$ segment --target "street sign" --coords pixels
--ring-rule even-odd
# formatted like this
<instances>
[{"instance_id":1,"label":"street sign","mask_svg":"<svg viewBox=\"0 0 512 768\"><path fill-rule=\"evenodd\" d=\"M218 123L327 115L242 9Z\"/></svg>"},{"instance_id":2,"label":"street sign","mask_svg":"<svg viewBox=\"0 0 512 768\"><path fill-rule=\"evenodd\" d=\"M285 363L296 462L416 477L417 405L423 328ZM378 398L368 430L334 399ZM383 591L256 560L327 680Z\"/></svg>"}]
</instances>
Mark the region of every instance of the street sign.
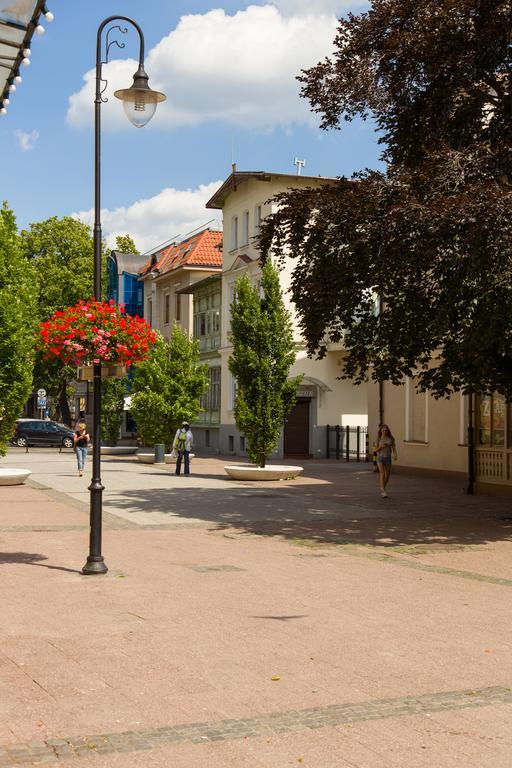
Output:
<instances>
[{"instance_id":1,"label":"street sign","mask_svg":"<svg viewBox=\"0 0 512 768\"><path fill-rule=\"evenodd\" d=\"M38 398L45 398L46 396L46 390L42 388L38 390L37 393Z\"/></svg>"},{"instance_id":2,"label":"street sign","mask_svg":"<svg viewBox=\"0 0 512 768\"><path fill-rule=\"evenodd\" d=\"M47 401L46 397L38 397L37 400L37 407L43 409L41 408L46 408L47 402Z\"/></svg>"}]
</instances>

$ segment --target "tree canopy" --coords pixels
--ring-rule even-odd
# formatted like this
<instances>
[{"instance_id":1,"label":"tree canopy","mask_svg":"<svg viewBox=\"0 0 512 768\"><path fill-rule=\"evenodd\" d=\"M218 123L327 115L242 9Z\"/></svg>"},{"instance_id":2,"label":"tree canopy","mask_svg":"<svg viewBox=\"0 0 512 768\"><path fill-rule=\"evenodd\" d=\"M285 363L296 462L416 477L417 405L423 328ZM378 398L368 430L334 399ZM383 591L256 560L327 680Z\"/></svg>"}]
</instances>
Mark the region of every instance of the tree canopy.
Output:
<instances>
[{"instance_id":1,"label":"tree canopy","mask_svg":"<svg viewBox=\"0 0 512 768\"><path fill-rule=\"evenodd\" d=\"M33 268L39 298L37 312L39 321L44 321L50 318L52 314L74 304L80 299L89 299L93 292L93 240L89 226L71 217L67 216L62 218L52 217L43 221L34 223L20 233L22 251ZM75 369L58 361L44 361L41 354L36 357L35 376L37 386L44 386L53 402L53 414L69 424L71 420L67 395L68 383L75 375ZM104 269L107 261L104 257L103 265Z\"/></svg>"},{"instance_id":2,"label":"tree canopy","mask_svg":"<svg viewBox=\"0 0 512 768\"><path fill-rule=\"evenodd\" d=\"M128 234L124 235L120 235L116 237L116 244L117 250L123 253L137 254L137 256L140 252L137 248L132 237Z\"/></svg>"},{"instance_id":3,"label":"tree canopy","mask_svg":"<svg viewBox=\"0 0 512 768\"><path fill-rule=\"evenodd\" d=\"M0 210L0 456L5 454L8 440L12 434L15 422L20 415L32 388L33 361L34 357L37 295L35 290L33 269L23 257L13 214L5 203Z\"/></svg>"},{"instance_id":4,"label":"tree canopy","mask_svg":"<svg viewBox=\"0 0 512 768\"><path fill-rule=\"evenodd\" d=\"M301 376L289 379L290 368L295 361L295 350L290 316L285 308L280 287L278 270L269 261L262 269L261 286L253 286L246 274L236 280L235 298L231 306L231 337L233 352L229 360L229 368L237 383L235 418L238 429L246 436L248 443L248 455L251 462L261 467L265 466L266 459L276 447L286 419L297 399L297 391Z\"/></svg>"},{"instance_id":5,"label":"tree canopy","mask_svg":"<svg viewBox=\"0 0 512 768\"><path fill-rule=\"evenodd\" d=\"M130 410L137 424L138 432L146 446L163 442L170 451L176 430L184 419L192 423L200 411L200 400L207 387L206 365L199 365L199 355L198 342L190 339L181 326L175 324L169 343L160 334L148 358L134 365L134 375Z\"/></svg>"},{"instance_id":6,"label":"tree canopy","mask_svg":"<svg viewBox=\"0 0 512 768\"><path fill-rule=\"evenodd\" d=\"M291 290L310 353L325 354L327 341L343 339L348 352L344 373L358 382L369 379L399 381L420 369L419 384L439 397L456 391L497 390L512 398L512 146L511 4L488 0L372 0L370 11L340 21L334 56L301 74L302 92L321 115L323 128L340 127L343 120L373 116L384 145L385 172L365 171L314 190L295 191L279 196L280 209L263 224L261 241L262 253L289 254L297 260Z\"/></svg>"}]
</instances>

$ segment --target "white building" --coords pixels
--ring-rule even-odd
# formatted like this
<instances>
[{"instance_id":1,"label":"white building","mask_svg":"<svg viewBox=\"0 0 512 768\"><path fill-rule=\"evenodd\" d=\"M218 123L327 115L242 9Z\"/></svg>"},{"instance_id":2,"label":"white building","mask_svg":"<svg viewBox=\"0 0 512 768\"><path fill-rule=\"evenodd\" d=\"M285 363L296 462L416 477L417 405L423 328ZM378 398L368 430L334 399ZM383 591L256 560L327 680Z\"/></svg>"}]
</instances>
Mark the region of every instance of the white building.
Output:
<instances>
[{"instance_id":1,"label":"white building","mask_svg":"<svg viewBox=\"0 0 512 768\"><path fill-rule=\"evenodd\" d=\"M219 449L221 453L246 454L245 437L237 431L234 416L235 383L228 367L228 361L233 349L229 339L230 325L230 310L237 277L246 272L255 284L260 274L259 254L254 239L258 234L261 220L275 210L276 203L269 201L276 195L289 189L320 186L334 180L324 178L257 172L240 172L235 169L207 203L208 208L222 210L224 219L221 338L219 351L221 368ZM282 272L282 285L286 303L292 314L297 355L290 376L303 375L296 405L287 421L276 455L325 458L327 441L326 426L367 426L367 389L365 385L354 386L350 381L339 379L344 353L342 344L328 345L328 352L323 360L307 358L305 345L298 328L293 305L287 292L294 263L291 258Z\"/></svg>"}]
</instances>

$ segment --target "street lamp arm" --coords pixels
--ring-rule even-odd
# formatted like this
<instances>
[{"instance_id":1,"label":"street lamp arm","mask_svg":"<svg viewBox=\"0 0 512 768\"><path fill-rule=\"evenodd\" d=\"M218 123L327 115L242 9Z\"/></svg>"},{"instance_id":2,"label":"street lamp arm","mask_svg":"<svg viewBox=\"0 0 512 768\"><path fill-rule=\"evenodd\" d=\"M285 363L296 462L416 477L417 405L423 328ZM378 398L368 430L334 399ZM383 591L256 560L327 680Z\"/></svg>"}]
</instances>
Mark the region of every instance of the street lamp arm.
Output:
<instances>
[{"instance_id":1,"label":"street lamp arm","mask_svg":"<svg viewBox=\"0 0 512 768\"><path fill-rule=\"evenodd\" d=\"M101 65L101 45L102 33L105 27L110 23L114 21L125 21L132 25L138 33L140 42L139 51L139 67L143 67L144 60L145 46L144 37L141 28L138 23L129 17L125 16L110 16L103 21L100 25L97 32L97 40L96 61L97 67Z\"/></svg>"}]
</instances>

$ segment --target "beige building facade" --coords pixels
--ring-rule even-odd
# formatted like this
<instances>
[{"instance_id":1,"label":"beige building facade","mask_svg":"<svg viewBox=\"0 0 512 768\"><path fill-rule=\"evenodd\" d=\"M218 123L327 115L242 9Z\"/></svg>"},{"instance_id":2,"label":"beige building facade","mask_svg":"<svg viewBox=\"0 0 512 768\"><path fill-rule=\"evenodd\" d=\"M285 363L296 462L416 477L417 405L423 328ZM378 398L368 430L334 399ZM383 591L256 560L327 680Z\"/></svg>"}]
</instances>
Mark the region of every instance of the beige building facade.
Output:
<instances>
[{"instance_id":1,"label":"beige building facade","mask_svg":"<svg viewBox=\"0 0 512 768\"><path fill-rule=\"evenodd\" d=\"M206 205L210 208L222 210L224 223L222 289L221 341L219 351L221 366L219 449L221 453L246 455L245 436L240 434L236 428L234 414L236 384L228 368L228 361L232 351L230 340L230 306L233 300L236 280L241 274L247 274L255 286L260 278L259 252L255 242L262 220L275 210L275 203L269 201L277 194L291 188L311 187L329 183L330 179L259 172L240 172L235 169ZM287 293L294 261L289 260L282 272L282 284L285 300L294 320L294 339L296 346L296 360L290 373L291 377L302 374L297 403L286 423L276 456L325 458L326 454L326 433L328 425L358 426L365 427L367 423L367 389L365 385L355 386L348 381L339 380L344 353L342 345L331 345L325 358L321 360L309 359L295 319L294 308Z\"/></svg>"},{"instance_id":2,"label":"beige building facade","mask_svg":"<svg viewBox=\"0 0 512 768\"><path fill-rule=\"evenodd\" d=\"M402 386L395 386L388 382L369 384L368 412L370 441L374 440L380 419L389 426L395 438L399 457L397 466L437 473L450 473L459 476L464 484L468 477L471 452L473 457L474 477L477 485L504 486L512 487L512 404L507 404L503 396L496 394L470 398L458 392L448 399L435 399L428 393L417 392L415 385L415 379L406 379ZM473 428L473 447L470 451L468 444L468 428L471 423Z\"/></svg>"}]
</instances>

